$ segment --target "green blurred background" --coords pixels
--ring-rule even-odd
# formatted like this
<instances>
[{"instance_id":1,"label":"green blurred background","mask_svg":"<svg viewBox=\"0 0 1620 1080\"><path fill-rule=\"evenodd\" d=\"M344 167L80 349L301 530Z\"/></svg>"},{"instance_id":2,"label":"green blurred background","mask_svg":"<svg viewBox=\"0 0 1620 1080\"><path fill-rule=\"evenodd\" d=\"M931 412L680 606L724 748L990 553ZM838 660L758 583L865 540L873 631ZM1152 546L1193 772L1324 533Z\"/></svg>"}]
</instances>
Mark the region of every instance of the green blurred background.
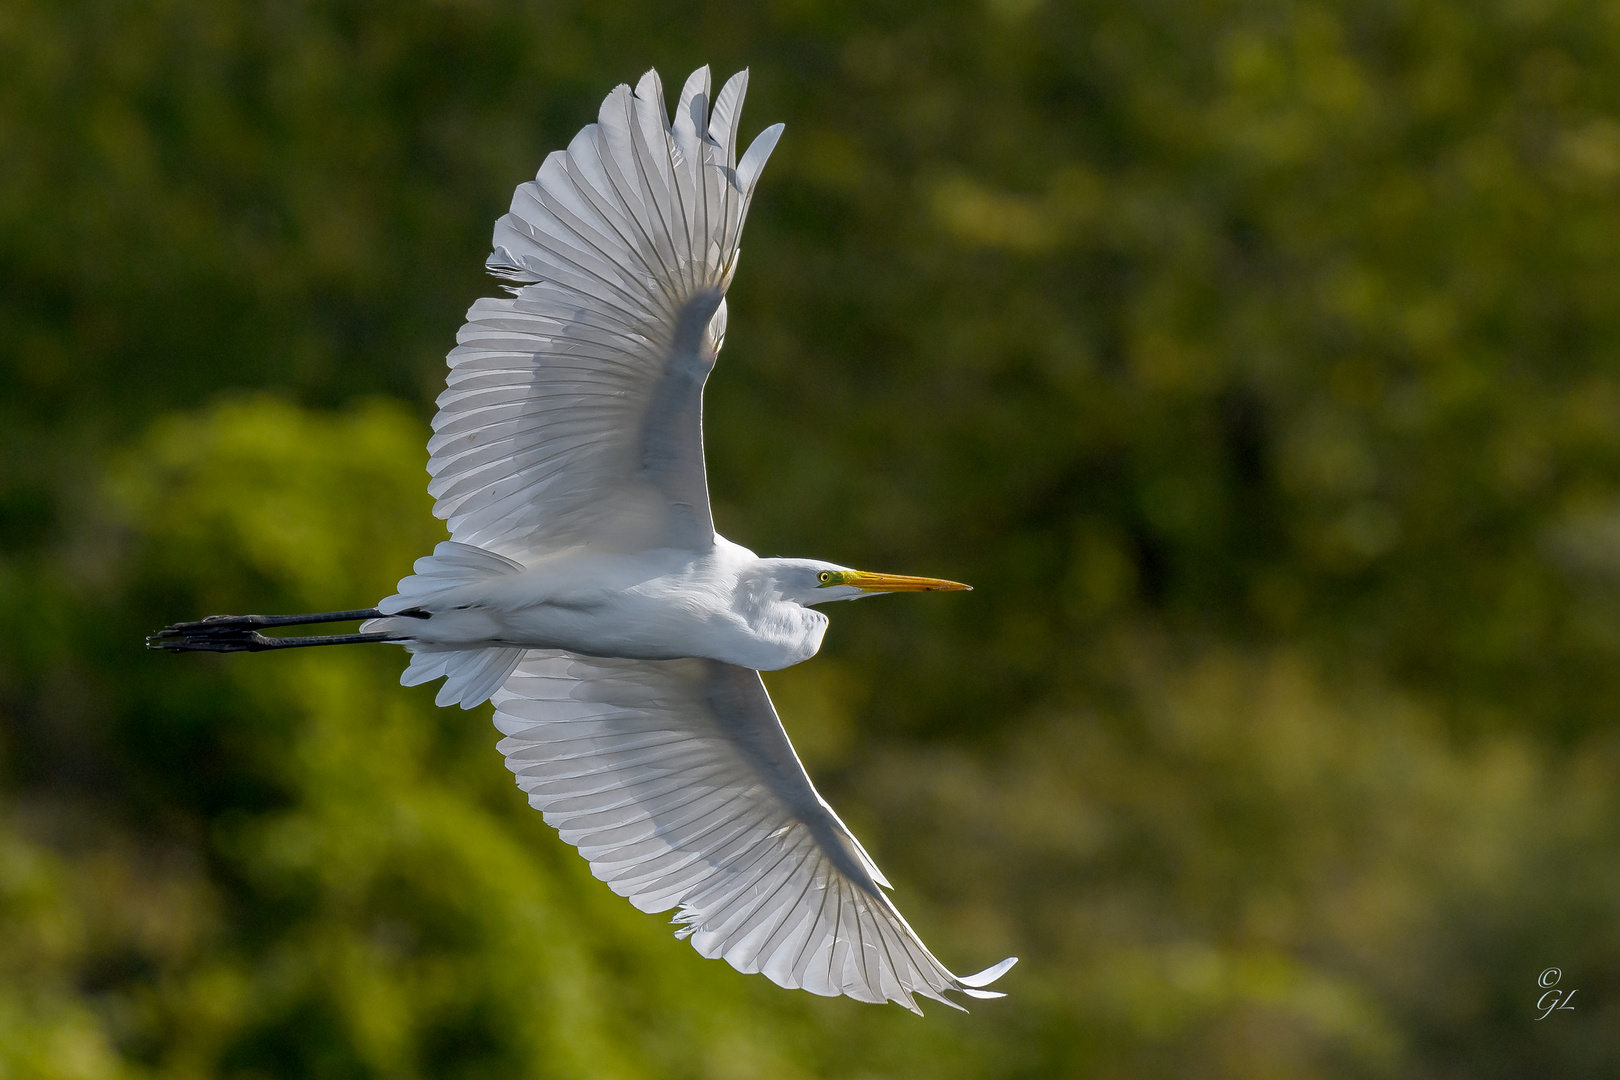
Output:
<instances>
[{"instance_id":1,"label":"green blurred background","mask_svg":"<svg viewBox=\"0 0 1620 1080\"><path fill-rule=\"evenodd\" d=\"M0 0L0 1078L903 1077L1615 1077L1620 1062L1620 6L1595 0L1171 0L657 3ZM593 115L606 90L656 64L670 84L700 63L754 72L743 130L788 123L753 209L726 352L708 391L711 479L720 529L757 550L972 581L971 596L895 598L841 608L820 658L767 680L817 782L897 883L896 901L945 962L963 971L1018 953L1006 1000L926 1016L785 991L701 957L604 888L523 802L497 756L487 711L435 710L431 688L401 689L392 648L247 657L155 656L140 638L176 618L368 606L443 535L424 490L425 438L448 347L470 301L496 291L480 267L509 191ZM1537 1021L1538 973L1551 966L1575 1005Z\"/></svg>"}]
</instances>

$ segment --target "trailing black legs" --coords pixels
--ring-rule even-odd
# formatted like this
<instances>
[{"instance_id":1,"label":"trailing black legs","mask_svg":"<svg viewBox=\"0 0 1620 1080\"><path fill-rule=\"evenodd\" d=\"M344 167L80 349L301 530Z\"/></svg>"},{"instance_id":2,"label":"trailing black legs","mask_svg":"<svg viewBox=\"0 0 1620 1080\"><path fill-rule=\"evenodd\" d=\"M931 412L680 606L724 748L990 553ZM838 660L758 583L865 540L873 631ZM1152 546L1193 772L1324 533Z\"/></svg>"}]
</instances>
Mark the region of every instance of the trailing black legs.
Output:
<instances>
[{"instance_id":1,"label":"trailing black legs","mask_svg":"<svg viewBox=\"0 0 1620 1080\"><path fill-rule=\"evenodd\" d=\"M219 615L198 621L176 623L146 638L147 648L170 651L251 652L302 647L407 640L405 635L382 633L360 633L295 637L269 637L259 632L262 628L364 620L384 616L383 612L375 608L311 614L278 616L248 615L243 616ZM396 615L426 619L428 614L414 609Z\"/></svg>"}]
</instances>

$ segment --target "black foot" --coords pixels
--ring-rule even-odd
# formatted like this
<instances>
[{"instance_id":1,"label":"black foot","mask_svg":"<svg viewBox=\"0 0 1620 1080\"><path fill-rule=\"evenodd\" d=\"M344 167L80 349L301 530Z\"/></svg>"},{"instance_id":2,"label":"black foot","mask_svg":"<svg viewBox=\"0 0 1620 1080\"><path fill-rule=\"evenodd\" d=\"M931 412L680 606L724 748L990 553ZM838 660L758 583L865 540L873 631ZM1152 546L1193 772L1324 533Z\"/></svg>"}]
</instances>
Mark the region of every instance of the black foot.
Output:
<instances>
[{"instance_id":1,"label":"black foot","mask_svg":"<svg viewBox=\"0 0 1620 1080\"><path fill-rule=\"evenodd\" d=\"M271 639L251 628L251 624L234 623L234 617L222 616L219 623L209 624L213 620L175 624L145 639L147 648L174 652L201 651L223 652L254 651L276 647Z\"/></svg>"}]
</instances>

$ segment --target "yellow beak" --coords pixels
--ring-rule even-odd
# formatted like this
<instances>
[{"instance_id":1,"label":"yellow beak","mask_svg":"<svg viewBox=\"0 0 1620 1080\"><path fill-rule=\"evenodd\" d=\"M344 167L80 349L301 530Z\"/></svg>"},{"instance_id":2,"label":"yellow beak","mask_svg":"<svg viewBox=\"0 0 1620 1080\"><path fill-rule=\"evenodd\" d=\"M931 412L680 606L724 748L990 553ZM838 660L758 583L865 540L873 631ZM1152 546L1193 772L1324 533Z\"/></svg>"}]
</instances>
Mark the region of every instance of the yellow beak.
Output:
<instances>
[{"instance_id":1,"label":"yellow beak","mask_svg":"<svg viewBox=\"0 0 1620 1080\"><path fill-rule=\"evenodd\" d=\"M856 587L869 592L970 591L972 586L947 580L927 577L870 573L861 571L849 572L837 583Z\"/></svg>"}]
</instances>

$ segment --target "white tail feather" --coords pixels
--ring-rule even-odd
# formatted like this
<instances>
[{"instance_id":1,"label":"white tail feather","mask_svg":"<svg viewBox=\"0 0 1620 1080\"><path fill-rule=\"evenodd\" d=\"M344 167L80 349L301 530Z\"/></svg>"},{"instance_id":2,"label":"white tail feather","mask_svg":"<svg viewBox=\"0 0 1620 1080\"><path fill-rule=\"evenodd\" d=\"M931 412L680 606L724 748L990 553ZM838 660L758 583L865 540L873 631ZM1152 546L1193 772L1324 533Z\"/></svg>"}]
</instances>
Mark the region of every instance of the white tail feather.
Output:
<instances>
[{"instance_id":1,"label":"white tail feather","mask_svg":"<svg viewBox=\"0 0 1620 1080\"><path fill-rule=\"evenodd\" d=\"M506 680L523 656L524 649L495 647L448 648L407 640L406 647L414 656L401 677L401 685L416 686L442 677L446 680L435 698L440 707L456 704L468 710L487 700ZM399 581L397 593L380 602L377 608L390 617L420 607L431 607L434 601L452 590L491 578L522 572L522 564L485 549L448 540L437 545L432 555L416 560L413 574ZM409 631L410 617L372 619L361 628Z\"/></svg>"},{"instance_id":2,"label":"white tail feather","mask_svg":"<svg viewBox=\"0 0 1620 1080\"><path fill-rule=\"evenodd\" d=\"M438 543L432 555L417 559L413 567L414 573L398 582L397 593L380 602L377 608L389 616L422 605L447 591L492 577L521 572L524 568L521 564L491 551L454 541Z\"/></svg>"},{"instance_id":3,"label":"white tail feather","mask_svg":"<svg viewBox=\"0 0 1620 1080\"><path fill-rule=\"evenodd\" d=\"M446 679L435 698L437 706L459 705L464 709L471 709L487 700L506 680L523 657L525 650L516 648L438 649L410 641L405 647L414 654L401 679L402 685L414 686L442 677Z\"/></svg>"}]
</instances>

